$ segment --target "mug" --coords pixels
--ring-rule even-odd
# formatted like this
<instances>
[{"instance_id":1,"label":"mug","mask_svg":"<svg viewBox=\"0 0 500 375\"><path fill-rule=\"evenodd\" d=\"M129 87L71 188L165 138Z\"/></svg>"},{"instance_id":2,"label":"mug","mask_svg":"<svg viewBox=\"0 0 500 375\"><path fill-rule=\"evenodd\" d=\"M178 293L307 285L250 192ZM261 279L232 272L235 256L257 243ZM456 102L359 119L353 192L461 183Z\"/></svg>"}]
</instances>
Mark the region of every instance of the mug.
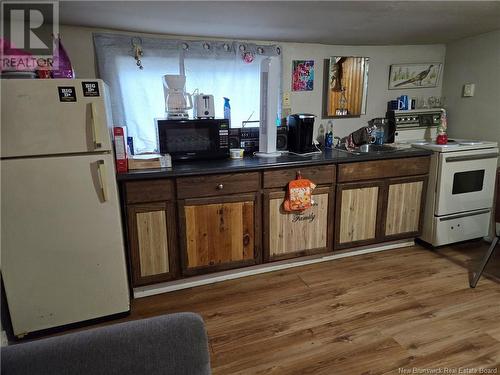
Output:
<instances>
[{"instance_id":1,"label":"mug","mask_svg":"<svg viewBox=\"0 0 500 375\"><path fill-rule=\"evenodd\" d=\"M409 108L409 98L407 95L403 95L397 98L398 104L398 110L408 110Z\"/></svg>"}]
</instances>

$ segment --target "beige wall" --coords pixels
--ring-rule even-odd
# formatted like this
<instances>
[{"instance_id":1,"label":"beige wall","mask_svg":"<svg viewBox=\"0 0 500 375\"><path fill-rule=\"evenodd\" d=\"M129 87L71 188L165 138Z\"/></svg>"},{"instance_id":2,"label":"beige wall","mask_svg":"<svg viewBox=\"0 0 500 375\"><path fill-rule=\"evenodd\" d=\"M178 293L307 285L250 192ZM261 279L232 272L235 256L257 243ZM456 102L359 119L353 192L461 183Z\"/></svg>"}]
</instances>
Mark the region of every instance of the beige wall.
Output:
<instances>
[{"instance_id":1,"label":"beige wall","mask_svg":"<svg viewBox=\"0 0 500 375\"><path fill-rule=\"evenodd\" d=\"M290 91L291 83L291 65L293 59L315 59L315 75L314 90L310 92L291 92L291 99L292 112L308 112L319 116L316 122L316 128L322 123L326 124L326 120L321 120L322 106L323 78L323 59L337 55L370 57L367 109L366 114L359 118L334 120L334 130L338 136L343 136L367 123L371 118L385 115L387 101L405 93L412 96L441 96L441 82L437 88L405 90L388 90L389 65L398 63L445 62L445 46L441 44L427 45L385 46L343 46L297 43L279 43L283 48L283 91ZM91 32L110 31L105 30L61 25L60 30L63 42L74 66L78 78L95 77L94 58L94 51ZM166 38L176 38L176 36L162 36Z\"/></svg>"},{"instance_id":2,"label":"beige wall","mask_svg":"<svg viewBox=\"0 0 500 375\"><path fill-rule=\"evenodd\" d=\"M451 137L488 140L500 142L500 30L464 39L446 45L446 60L443 84L443 94L446 98L449 118L449 133ZM462 97L462 88L465 83L475 83L475 95L471 97Z\"/></svg>"}]
</instances>

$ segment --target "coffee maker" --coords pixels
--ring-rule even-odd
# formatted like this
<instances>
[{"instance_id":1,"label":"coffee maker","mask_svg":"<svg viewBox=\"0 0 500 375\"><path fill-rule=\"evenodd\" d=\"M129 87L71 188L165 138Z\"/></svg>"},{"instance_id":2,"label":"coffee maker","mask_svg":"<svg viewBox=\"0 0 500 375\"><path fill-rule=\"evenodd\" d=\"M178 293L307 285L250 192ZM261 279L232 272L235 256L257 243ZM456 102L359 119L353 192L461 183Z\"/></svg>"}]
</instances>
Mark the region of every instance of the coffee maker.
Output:
<instances>
[{"instance_id":1,"label":"coffee maker","mask_svg":"<svg viewBox=\"0 0 500 375\"><path fill-rule=\"evenodd\" d=\"M313 151L313 135L315 114L293 114L287 117L289 151L301 154Z\"/></svg>"},{"instance_id":2,"label":"coffee maker","mask_svg":"<svg viewBox=\"0 0 500 375\"><path fill-rule=\"evenodd\" d=\"M191 94L185 92L186 75L164 75L163 78L165 101L165 111L168 119L188 119L188 110L193 108L193 104ZM189 100L189 106L187 103Z\"/></svg>"}]
</instances>

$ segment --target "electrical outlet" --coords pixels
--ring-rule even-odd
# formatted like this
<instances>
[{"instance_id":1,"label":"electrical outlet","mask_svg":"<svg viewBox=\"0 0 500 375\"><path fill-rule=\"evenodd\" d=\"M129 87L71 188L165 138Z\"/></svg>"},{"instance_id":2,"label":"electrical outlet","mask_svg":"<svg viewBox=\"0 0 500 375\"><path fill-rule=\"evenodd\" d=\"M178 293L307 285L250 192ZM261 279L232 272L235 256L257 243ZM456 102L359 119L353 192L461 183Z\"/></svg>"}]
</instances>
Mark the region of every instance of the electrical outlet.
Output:
<instances>
[{"instance_id":1,"label":"electrical outlet","mask_svg":"<svg viewBox=\"0 0 500 375\"><path fill-rule=\"evenodd\" d=\"M463 89L463 97L472 97L474 96L475 88L475 84L473 83L467 83L469 84L464 84Z\"/></svg>"},{"instance_id":2,"label":"electrical outlet","mask_svg":"<svg viewBox=\"0 0 500 375\"><path fill-rule=\"evenodd\" d=\"M285 107L291 107L290 98L290 92L284 92L283 95L283 99L282 106Z\"/></svg>"}]
</instances>

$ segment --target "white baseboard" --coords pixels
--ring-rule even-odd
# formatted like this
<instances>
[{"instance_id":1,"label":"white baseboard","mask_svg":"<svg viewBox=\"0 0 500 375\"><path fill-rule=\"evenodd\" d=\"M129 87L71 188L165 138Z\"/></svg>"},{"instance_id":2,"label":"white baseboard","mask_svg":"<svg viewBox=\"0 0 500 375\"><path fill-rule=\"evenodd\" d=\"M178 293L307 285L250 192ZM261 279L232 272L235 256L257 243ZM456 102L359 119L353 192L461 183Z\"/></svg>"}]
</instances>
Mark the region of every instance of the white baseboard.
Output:
<instances>
[{"instance_id":1,"label":"white baseboard","mask_svg":"<svg viewBox=\"0 0 500 375\"><path fill-rule=\"evenodd\" d=\"M133 291L134 298L141 298L158 294L199 286L260 274L270 272L296 267L338 259L364 254L412 246L415 244L413 240L407 240L383 244L375 247L360 247L359 249L345 253L326 255L325 254L263 264L232 270L214 273L207 275L196 276L178 280L141 287L134 288Z\"/></svg>"}]
</instances>

